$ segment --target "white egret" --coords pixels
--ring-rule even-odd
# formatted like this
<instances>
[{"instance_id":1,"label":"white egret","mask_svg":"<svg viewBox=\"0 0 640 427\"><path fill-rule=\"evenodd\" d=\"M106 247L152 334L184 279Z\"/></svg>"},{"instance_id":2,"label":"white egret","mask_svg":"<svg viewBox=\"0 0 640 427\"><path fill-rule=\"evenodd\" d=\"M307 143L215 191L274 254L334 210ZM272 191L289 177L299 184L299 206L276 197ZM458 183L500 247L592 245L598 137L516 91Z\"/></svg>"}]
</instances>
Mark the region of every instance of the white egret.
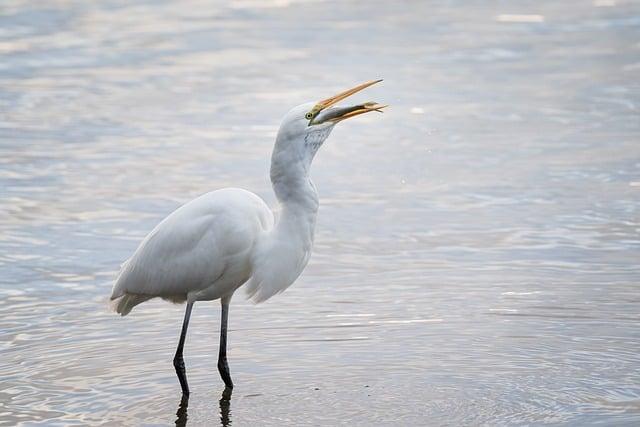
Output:
<instances>
[{"instance_id":1,"label":"white egret","mask_svg":"<svg viewBox=\"0 0 640 427\"><path fill-rule=\"evenodd\" d=\"M236 188L227 188L205 194L180 207L161 222L146 236L132 256L123 265L114 285L111 297L116 311L124 316L135 306L156 296L174 302L187 302L186 309L179 341L173 362L184 395L188 397L189 392L183 356L183 348L193 304L197 301L221 300L222 307L218 370L227 388L233 388L226 356L226 343L229 303L234 292L244 284L249 297L256 302L261 302L284 290L296 280L305 267L310 257L319 202L315 187L309 177L310 166L315 154L339 121L372 111L379 111L386 106L371 102L345 107L338 107L333 105L380 80L365 83L315 104L309 103L298 106L288 112L281 123L272 153L270 175L273 188L280 205L278 220L262 199L248 191Z\"/></svg>"}]
</instances>

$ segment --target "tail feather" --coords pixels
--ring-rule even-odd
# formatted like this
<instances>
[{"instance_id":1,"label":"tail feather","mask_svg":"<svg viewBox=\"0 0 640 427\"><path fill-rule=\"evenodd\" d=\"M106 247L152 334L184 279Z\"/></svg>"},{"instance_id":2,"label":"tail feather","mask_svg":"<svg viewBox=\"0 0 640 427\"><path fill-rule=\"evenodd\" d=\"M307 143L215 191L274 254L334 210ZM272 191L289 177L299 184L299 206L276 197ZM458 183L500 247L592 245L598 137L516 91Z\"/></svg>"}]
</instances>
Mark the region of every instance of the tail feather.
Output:
<instances>
[{"instance_id":1,"label":"tail feather","mask_svg":"<svg viewBox=\"0 0 640 427\"><path fill-rule=\"evenodd\" d=\"M115 311L125 317L135 306L144 302L154 297L152 296L125 293L124 295L118 297L112 301L112 306Z\"/></svg>"}]
</instances>

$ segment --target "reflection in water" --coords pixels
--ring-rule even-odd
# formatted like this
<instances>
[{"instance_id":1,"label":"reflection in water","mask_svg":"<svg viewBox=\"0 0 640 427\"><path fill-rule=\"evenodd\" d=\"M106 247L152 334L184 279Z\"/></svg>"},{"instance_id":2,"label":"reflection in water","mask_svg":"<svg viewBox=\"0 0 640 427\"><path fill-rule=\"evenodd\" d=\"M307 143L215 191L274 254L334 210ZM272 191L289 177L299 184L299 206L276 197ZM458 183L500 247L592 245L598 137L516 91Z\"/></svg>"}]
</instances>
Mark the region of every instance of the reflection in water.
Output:
<instances>
[{"instance_id":1,"label":"reflection in water","mask_svg":"<svg viewBox=\"0 0 640 427\"><path fill-rule=\"evenodd\" d=\"M228 387L225 387L219 400L219 408L220 422L223 427L226 427L232 425L230 414L231 400L233 389ZM188 410L189 396L182 395L176 414L177 418L174 424L178 427L186 426L188 418Z\"/></svg>"},{"instance_id":2,"label":"reflection in water","mask_svg":"<svg viewBox=\"0 0 640 427\"><path fill-rule=\"evenodd\" d=\"M175 425L178 427L186 426L188 417L188 407L189 397L183 394L176 414L177 418L176 417Z\"/></svg>"},{"instance_id":3,"label":"reflection in water","mask_svg":"<svg viewBox=\"0 0 640 427\"><path fill-rule=\"evenodd\" d=\"M220 417L221 425L226 427L231 425L230 411L231 403L231 398L233 389L226 386L222 393L222 395L219 401L220 411Z\"/></svg>"}]
</instances>

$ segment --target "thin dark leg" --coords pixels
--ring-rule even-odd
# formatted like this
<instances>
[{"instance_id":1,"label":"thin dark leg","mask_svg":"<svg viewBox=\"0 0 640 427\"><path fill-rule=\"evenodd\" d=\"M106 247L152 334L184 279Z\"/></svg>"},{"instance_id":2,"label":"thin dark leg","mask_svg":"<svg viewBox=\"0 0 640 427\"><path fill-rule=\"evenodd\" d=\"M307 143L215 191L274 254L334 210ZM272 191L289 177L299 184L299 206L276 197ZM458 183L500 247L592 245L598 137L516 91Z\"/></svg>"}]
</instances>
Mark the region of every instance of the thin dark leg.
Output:
<instances>
[{"instance_id":1,"label":"thin dark leg","mask_svg":"<svg viewBox=\"0 0 640 427\"><path fill-rule=\"evenodd\" d=\"M183 356L183 350L190 317L193 305L193 303L188 303L186 309L179 341L177 349L174 358L173 363L182 389L183 395L188 396L189 394L189 389L187 381L186 372Z\"/></svg>"},{"instance_id":2,"label":"thin dark leg","mask_svg":"<svg viewBox=\"0 0 640 427\"><path fill-rule=\"evenodd\" d=\"M229 298L222 298L221 302L222 304L221 326L220 339L218 366L219 373L227 388L233 388L233 383L230 376L226 353L227 339L228 310L229 308L230 296Z\"/></svg>"}]
</instances>

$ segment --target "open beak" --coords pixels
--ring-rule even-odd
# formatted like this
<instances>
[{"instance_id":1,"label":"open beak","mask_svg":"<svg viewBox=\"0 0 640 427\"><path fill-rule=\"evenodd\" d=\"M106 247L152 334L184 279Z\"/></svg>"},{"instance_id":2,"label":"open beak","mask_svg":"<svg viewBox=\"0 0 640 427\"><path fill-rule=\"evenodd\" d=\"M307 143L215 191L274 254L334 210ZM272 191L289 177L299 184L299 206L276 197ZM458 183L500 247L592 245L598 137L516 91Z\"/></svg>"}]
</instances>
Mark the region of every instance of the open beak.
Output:
<instances>
[{"instance_id":1,"label":"open beak","mask_svg":"<svg viewBox=\"0 0 640 427\"><path fill-rule=\"evenodd\" d=\"M376 111L381 112L381 109L388 106L374 102L367 102L350 107L338 108L334 108L322 115L321 122L331 121L336 123L343 120L372 111ZM308 114L310 122L309 124L317 124L313 121L322 111L344 99L366 88L382 81L382 79L367 82L328 98L317 103Z\"/></svg>"}]
</instances>

